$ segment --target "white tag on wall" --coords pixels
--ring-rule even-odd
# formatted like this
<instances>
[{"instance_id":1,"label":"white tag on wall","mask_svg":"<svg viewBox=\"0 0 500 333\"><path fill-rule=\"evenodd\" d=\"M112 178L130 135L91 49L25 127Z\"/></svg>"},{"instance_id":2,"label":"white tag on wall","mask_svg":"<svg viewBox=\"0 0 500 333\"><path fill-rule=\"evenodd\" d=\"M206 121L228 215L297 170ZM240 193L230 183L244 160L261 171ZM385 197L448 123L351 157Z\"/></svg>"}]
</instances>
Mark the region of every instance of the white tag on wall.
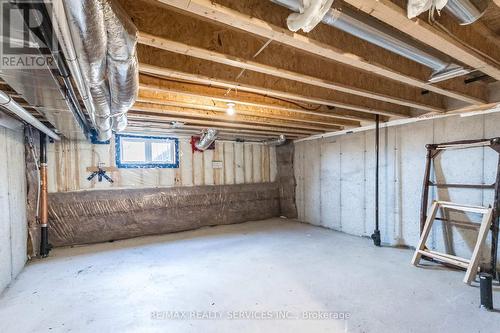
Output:
<instances>
[{"instance_id":1,"label":"white tag on wall","mask_svg":"<svg viewBox=\"0 0 500 333\"><path fill-rule=\"evenodd\" d=\"M212 161L212 168L215 169L222 169L223 167L223 161Z\"/></svg>"}]
</instances>

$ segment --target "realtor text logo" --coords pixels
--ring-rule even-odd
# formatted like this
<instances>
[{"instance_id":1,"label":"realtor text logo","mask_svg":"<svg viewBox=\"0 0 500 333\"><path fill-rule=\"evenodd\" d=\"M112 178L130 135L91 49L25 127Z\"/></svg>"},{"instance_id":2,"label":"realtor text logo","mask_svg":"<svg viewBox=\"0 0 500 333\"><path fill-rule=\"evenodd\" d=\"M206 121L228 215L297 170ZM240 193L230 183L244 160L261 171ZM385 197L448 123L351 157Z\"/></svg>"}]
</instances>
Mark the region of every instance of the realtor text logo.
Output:
<instances>
[{"instance_id":1,"label":"realtor text logo","mask_svg":"<svg viewBox=\"0 0 500 333\"><path fill-rule=\"evenodd\" d=\"M1 40L0 47L0 70L11 69L36 69L57 68L52 54L57 53L58 45L57 38L53 30L52 4L48 1L38 0L24 0L13 3L8 0L0 0L0 14L2 21L0 25Z\"/></svg>"}]
</instances>

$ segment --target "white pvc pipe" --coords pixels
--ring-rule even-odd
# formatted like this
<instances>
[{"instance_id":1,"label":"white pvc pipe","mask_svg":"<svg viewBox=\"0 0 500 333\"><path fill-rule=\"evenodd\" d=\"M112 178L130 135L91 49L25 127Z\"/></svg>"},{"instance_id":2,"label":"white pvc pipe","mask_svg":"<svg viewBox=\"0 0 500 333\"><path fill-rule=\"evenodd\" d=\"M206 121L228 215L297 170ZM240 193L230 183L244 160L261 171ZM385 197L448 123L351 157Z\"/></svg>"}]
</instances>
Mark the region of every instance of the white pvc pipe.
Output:
<instances>
[{"instance_id":1,"label":"white pvc pipe","mask_svg":"<svg viewBox=\"0 0 500 333\"><path fill-rule=\"evenodd\" d=\"M55 140L59 141L60 137L34 117L26 110L16 102L8 95L4 92L0 90L0 107L4 107L27 123L31 125L49 136Z\"/></svg>"}]
</instances>

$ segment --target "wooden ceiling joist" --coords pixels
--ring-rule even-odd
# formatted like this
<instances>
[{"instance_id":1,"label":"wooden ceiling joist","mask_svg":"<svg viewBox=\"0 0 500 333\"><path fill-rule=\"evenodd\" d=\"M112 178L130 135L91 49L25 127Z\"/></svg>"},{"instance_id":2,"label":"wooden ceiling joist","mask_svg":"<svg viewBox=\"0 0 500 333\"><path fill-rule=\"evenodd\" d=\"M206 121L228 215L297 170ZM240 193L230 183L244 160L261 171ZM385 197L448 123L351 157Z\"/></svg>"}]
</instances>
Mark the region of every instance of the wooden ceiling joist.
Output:
<instances>
[{"instance_id":1,"label":"wooden ceiling joist","mask_svg":"<svg viewBox=\"0 0 500 333\"><path fill-rule=\"evenodd\" d=\"M409 107L420 109L429 112L444 112L445 110L431 105L404 99L394 96L382 94L325 80L304 74L270 66L253 61L242 59L193 46L141 32L137 35L139 43L164 50L222 64L256 72L319 87L338 91L358 96Z\"/></svg>"},{"instance_id":2,"label":"wooden ceiling joist","mask_svg":"<svg viewBox=\"0 0 500 333\"><path fill-rule=\"evenodd\" d=\"M406 10L390 0L343 0L351 5L369 14L385 23L398 29L419 41L428 45L449 55L463 63L473 68L481 71L500 81L500 67L498 64L499 58L496 64L482 56L477 52L465 46L465 44L472 43L480 43L482 38L477 34L464 34L463 29L474 29L474 27L464 27L456 25L458 28L452 32L457 35L453 37L441 30L420 19L411 20L407 18ZM482 46L480 52L487 55L492 52L493 44ZM478 44L473 47L478 49ZM500 51L497 44L496 49ZM471 38L475 39L473 42Z\"/></svg>"},{"instance_id":3,"label":"wooden ceiling joist","mask_svg":"<svg viewBox=\"0 0 500 333\"><path fill-rule=\"evenodd\" d=\"M207 128L206 126L186 125L179 129L173 128L167 124L147 121L145 122L132 119L130 122L129 129L154 128L163 132L180 133L187 132L194 135L199 135L203 129ZM212 127L219 131L223 135L230 135L238 137L269 138L275 138L282 134L286 135L286 137L290 139L294 139L304 137L304 135L293 134L289 133L268 131L264 132L256 130L244 130L221 127Z\"/></svg>"},{"instance_id":4,"label":"wooden ceiling joist","mask_svg":"<svg viewBox=\"0 0 500 333\"><path fill-rule=\"evenodd\" d=\"M140 79L139 88L143 91L147 91L157 93L162 93L188 97L206 99L217 102L226 103L234 103L238 105L274 110L280 112L284 112L296 115L311 116L316 116L324 118L341 119L355 121L363 121L374 122L373 116L366 114L359 116L347 115L345 110L324 111L320 105L305 103L301 104L274 98L241 91L230 91L220 88L204 86L192 83L173 81L144 75L140 75Z\"/></svg>"},{"instance_id":5,"label":"wooden ceiling joist","mask_svg":"<svg viewBox=\"0 0 500 333\"><path fill-rule=\"evenodd\" d=\"M299 121L294 121L291 119L271 119L238 113L232 116L225 113L225 110L221 111L213 111L201 109L197 109L190 107L182 107L170 105L165 102L161 103L148 103L138 102L130 109L136 111L142 111L150 113L155 113L174 116L180 116L201 118L210 120L210 119L236 123L246 124L269 125L281 127L301 129L317 131L331 131L344 129L345 127L331 124L327 125L314 125Z\"/></svg>"},{"instance_id":6,"label":"wooden ceiling joist","mask_svg":"<svg viewBox=\"0 0 500 333\"><path fill-rule=\"evenodd\" d=\"M443 88L437 85L432 85L425 81L405 74L397 70L354 54L345 52L338 48L318 41L297 33L293 33L285 29L265 21L237 11L227 7L220 5L209 0L155 0L161 3L205 19L211 20L240 30L246 31L254 35L269 39L290 47L353 67L396 81L468 103L479 105L486 101L462 92L458 92ZM380 1L373 0L372 2L376 3ZM365 1L359 1L361 4Z\"/></svg>"},{"instance_id":7,"label":"wooden ceiling joist","mask_svg":"<svg viewBox=\"0 0 500 333\"><path fill-rule=\"evenodd\" d=\"M342 109L352 110L372 114L377 114L390 117L409 118L409 115L401 113L390 112L382 110L378 110L367 108L363 106L341 103L334 101L311 97L303 96L291 93L267 89L243 84L235 82L230 82L223 80L215 79L199 75L182 72L162 67L141 63L139 69L141 73L156 76L169 78L184 81L193 82L204 85L219 87L244 91L262 95L298 101L308 103L338 107Z\"/></svg>"},{"instance_id":8,"label":"wooden ceiling joist","mask_svg":"<svg viewBox=\"0 0 500 333\"><path fill-rule=\"evenodd\" d=\"M240 115L256 116L264 118L272 119L298 121L305 124L314 124L327 126L332 125L338 125L351 128L360 126L360 122L351 120L328 118L317 116L298 114L270 109L263 107L257 107L238 104L235 104L236 113ZM227 103L211 100L207 98L202 99L198 98L187 98L181 95L153 92L140 90L137 102L158 104L160 105L212 111L226 113L228 108Z\"/></svg>"},{"instance_id":9,"label":"wooden ceiling joist","mask_svg":"<svg viewBox=\"0 0 500 333\"><path fill-rule=\"evenodd\" d=\"M150 99L144 99L139 97L137 101L139 105L153 104L171 108L179 108L193 110L216 112L214 115L224 115L227 111L227 107L223 107L186 103L166 100ZM302 125L313 125L328 127L337 127L350 128L359 127L359 125L355 126L347 126L333 122L327 122L311 120L305 120L270 114L261 114L251 111L243 110L240 108L236 107L236 114L247 116L255 116L262 118L262 122L272 123L272 120L288 120L292 122L298 122Z\"/></svg>"},{"instance_id":10,"label":"wooden ceiling joist","mask_svg":"<svg viewBox=\"0 0 500 333\"><path fill-rule=\"evenodd\" d=\"M213 127L217 128L220 127L245 130L260 130L263 132L290 134L294 134L309 135L321 133L325 131L299 129L283 127L273 126L256 125L236 123L231 122L217 121L187 117L183 117L166 115L162 115L154 112L142 111L136 111L132 110L128 112L128 116L130 119L155 121L165 123L169 123L173 121L185 122L190 125L199 125L207 127Z\"/></svg>"}]
</instances>

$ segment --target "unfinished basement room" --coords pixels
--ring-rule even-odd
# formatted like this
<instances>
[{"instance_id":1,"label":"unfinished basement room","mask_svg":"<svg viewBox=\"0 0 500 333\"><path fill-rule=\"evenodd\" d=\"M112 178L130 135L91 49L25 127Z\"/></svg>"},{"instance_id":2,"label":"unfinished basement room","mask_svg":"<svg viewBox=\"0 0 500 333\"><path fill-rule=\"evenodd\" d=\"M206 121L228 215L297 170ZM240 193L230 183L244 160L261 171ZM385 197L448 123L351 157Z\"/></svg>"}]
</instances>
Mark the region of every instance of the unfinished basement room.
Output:
<instances>
[{"instance_id":1,"label":"unfinished basement room","mask_svg":"<svg viewBox=\"0 0 500 333\"><path fill-rule=\"evenodd\" d=\"M378 333L500 333L499 221L500 217L500 0L0 0L0 333L58 332L287 333L291 332Z\"/></svg>"}]
</instances>

